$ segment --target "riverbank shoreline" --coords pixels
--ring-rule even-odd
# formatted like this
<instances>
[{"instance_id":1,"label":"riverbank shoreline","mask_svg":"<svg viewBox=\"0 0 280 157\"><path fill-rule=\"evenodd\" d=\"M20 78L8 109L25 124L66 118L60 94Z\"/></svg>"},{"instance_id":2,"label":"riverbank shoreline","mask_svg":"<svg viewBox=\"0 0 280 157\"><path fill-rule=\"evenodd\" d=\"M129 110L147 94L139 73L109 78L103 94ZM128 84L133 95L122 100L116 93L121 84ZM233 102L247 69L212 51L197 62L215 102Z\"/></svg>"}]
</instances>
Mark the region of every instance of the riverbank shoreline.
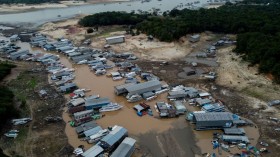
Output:
<instances>
[{"instance_id":1,"label":"riverbank shoreline","mask_svg":"<svg viewBox=\"0 0 280 157\"><path fill-rule=\"evenodd\" d=\"M120 2L118 3L124 2L128 2L132 0L88 0L87 2L81 1L62 1L59 3L51 3L33 4L1 4L0 7L0 14L10 14L27 12L34 11L42 9L62 8L66 8L68 7L84 5L95 4L100 4L115 3Z\"/></svg>"}]
</instances>

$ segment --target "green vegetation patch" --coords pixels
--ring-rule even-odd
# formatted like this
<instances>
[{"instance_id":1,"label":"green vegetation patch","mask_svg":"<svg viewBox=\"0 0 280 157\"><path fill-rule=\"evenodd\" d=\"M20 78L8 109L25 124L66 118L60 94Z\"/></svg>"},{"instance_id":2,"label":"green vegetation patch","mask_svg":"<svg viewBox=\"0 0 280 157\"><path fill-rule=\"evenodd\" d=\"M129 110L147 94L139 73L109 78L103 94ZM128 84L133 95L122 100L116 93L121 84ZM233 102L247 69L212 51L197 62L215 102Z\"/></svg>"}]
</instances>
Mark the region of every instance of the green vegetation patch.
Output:
<instances>
[{"instance_id":1,"label":"green vegetation patch","mask_svg":"<svg viewBox=\"0 0 280 157\"><path fill-rule=\"evenodd\" d=\"M11 73L11 69L17 66L13 64L11 64L8 62L0 62L0 81L2 81L5 77Z\"/></svg>"}]
</instances>

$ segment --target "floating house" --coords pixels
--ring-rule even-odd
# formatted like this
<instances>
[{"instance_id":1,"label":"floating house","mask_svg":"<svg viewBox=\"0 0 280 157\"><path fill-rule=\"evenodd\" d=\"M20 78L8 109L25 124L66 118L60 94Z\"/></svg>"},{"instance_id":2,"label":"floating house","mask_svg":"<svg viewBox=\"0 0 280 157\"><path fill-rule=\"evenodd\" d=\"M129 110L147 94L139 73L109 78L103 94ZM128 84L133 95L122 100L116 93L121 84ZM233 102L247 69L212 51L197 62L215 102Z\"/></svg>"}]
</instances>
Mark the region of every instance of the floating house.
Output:
<instances>
[{"instance_id":1,"label":"floating house","mask_svg":"<svg viewBox=\"0 0 280 157\"><path fill-rule=\"evenodd\" d=\"M226 112L209 112L205 113L201 112L194 112L193 115L193 120L192 120L196 125L196 130L206 130L217 129L230 128L233 124L233 118L232 113Z\"/></svg>"},{"instance_id":2,"label":"floating house","mask_svg":"<svg viewBox=\"0 0 280 157\"><path fill-rule=\"evenodd\" d=\"M74 61L72 62L78 63L79 61L86 60L91 60L92 58L92 54L88 53L86 54L85 54L78 56L74 56L70 58Z\"/></svg>"},{"instance_id":3,"label":"floating house","mask_svg":"<svg viewBox=\"0 0 280 157\"><path fill-rule=\"evenodd\" d=\"M180 101L174 101L174 105L176 110L177 110L177 113L182 114L184 114L187 110L185 105Z\"/></svg>"},{"instance_id":4,"label":"floating house","mask_svg":"<svg viewBox=\"0 0 280 157\"><path fill-rule=\"evenodd\" d=\"M93 128L86 131L85 130L83 134L86 136L84 137L88 137L97 133L101 130L103 129L99 126L97 126Z\"/></svg>"},{"instance_id":5,"label":"floating house","mask_svg":"<svg viewBox=\"0 0 280 157\"><path fill-rule=\"evenodd\" d=\"M85 104L85 99L83 98L76 98L78 99L74 99L69 102L68 101L68 106L78 106L84 104Z\"/></svg>"},{"instance_id":6,"label":"floating house","mask_svg":"<svg viewBox=\"0 0 280 157\"><path fill-rule=\"evenodd\" d=\"M126 89L126 87L128 87L136 83L126 83L128 84L119 85L114 87L114 91L116 95L120 95L128 92Z\"/></svg>"},{"instance_id":7,"label":"floating house","mask_svg":"<svg viewBox=\"0 0 280 157\"><path fill-rule=\"evenodd\" d=\"M247 136L238 136L226 135L222 135L221 139L225 142L234 143L247 143L245 144L249 143L250 143L250 142Z\"/></svg>"},{"instance_id":8,"label":"floating house","mask_svg":"<svg viewBox=\"0 0 280 157\"><path fill-rule=\"evenodd\" d=\"M82 157L97 157L103 154L104 150L103 148L98 145L95 145L93 146L82 154Z\"/></svg>"},{"instance_id":9,"label":"floating house","mask_svg":"<svg viewBox=\"0 0 280 157\"><path fill-rule=\"evenodd\" d=\"M199 106L203 106L207 104L211 104L212 102L212 101L208 99L204 99L198 98L196 100L196 104Z\"/></svg>"},{"instance_id":10,"label":"floating house","mask_svg":"<svg viewBox=\"0 0 280 157\"><path fill-rule=\"evenodd\" d=\"M109 44L116 44L125 42L125 36L123 35L119 36L115 36L106 38L105 39L108 45Z\"/></svg>"},{"instance_id":11,"label":"floating house","mask_svg":"<svg viewBox=\"0 0 280 157\"><path fill-rule=\"evenodd\" d=\"M224 112L225 110L225 109L224 105L218 104L220 103L217 103L213 104L207 104L203 106L202 106L201 110L207 112Z\"/></svg>"},{"instance_id":12,"label":"floating house","mask_svg":"<svg viewBox=\"0 0 280 157\"><path fill-rule=\"evenodd\" d=\"M68 109L68 113L72 114L83 111L85 110L85 106L83 105L81 106L77 106L71 107Z\"/></svg>"},{"instance_id":13,"label":"floating house","mask_svg":"<svg viewBox=\"0 0 280 157\"><path fill-rule=\"evenodd\" d=\"M85 103L85 106L87 110L90 110L100 108L103 106L108 105L110 102L109 98L99 98L97 99L87 99Z\"/></svg>"},{"instance_id":14,"label":"floating house","mask_svg":"<svg viewBox=\"0 0 280 157\"><path fill-rule=\"evenodd\" d=\"M156 105L156 107L159 112L160 117L176 117L178 114L175 108L174 109L171 105L164 102L157 102Z\"/></svg>"},{"instance_id":15,"label":"floating house","mask_svg":"<svg viewBox=\"0 0 280 157\"><path fill-rule=\"evenodd\" d=\"M23 51L14 52L9 55L8 58L12 60L16 60L17 59L21 56L29 54L29 50L21 50Z\"/></svg>"},{"instance_id":16,"label":"floating house","mask_svg":"<svg viewBox=\"0 0 280 157\"><path fill-rule=\"evenodd\" d=\"M112 154L111 157L131 157L131 156L133 153L135 149L135 146L136 140L132 138L128 137L126 137L122 142Z\"/></svg>"},{"instance_id":17,"label":"floating house","mask_svg":"<svg viewBox=\"0 0 280 157\"><path fill-rule=\"evenodd\" d=\"M112 131L110 133L100 140L99 146L100 146L105 150L110 152L111 151L120 143L121 143L122 140L126 137L127 137L128 133L127 129L124 128L120 126L115 126L117 127L114 127Z\"/></svg>"},{"instance_id":18,"label":"floating house","mask_svg":"<svg viewBox=\"0 0 280 157\"><path fill-rule=\"evenodd\" d=\"M168 98L171 99L177 99L186 98L188 96L188 92L183 90L179 90L181 91L172 91L168 92Z\"/></svg>"},{"instance_id":19,"label":"floating house","mask_svg":"<svg viewBox=\"0 0 280 157\"><path fill-rule=\"evenodd\" d=\"M77 89L78 88L76 84L74 83L68 83L63 86L60 86L59 89L60 92L71 92Z\"/></svg>"},{"instance_id":20,"label":"floating house","mask_svg":"<svg viewBox=\"0 0 280 157\"><path fill-rule=\"evenodd\" d=\"M224 128L223 131L224 129L224 134L229 135L245 135L245 130L242 128Z\"/></svg>"},{"instance_id":21,"label":"floating house","mask_svg":"<svg viewBox=\"0 0 280 157\"><path fill-rule=\"evenodd\" d=\"M77 133L78 134L83 133L83 132L91 129L97 127L97 125L94 121L90 121L90 122L85 123L75 128L75 129Z\"/></svg>"},{"instance_id":22,"label":"floating house","mask_svg":"<svg viewBox=\"0 0 280 157\"><path fill-rule=\"evenodd\" d=\"M150 81L149 81L142 83L137 84L133 84L129 86L126 86L125 88L127 91L129 96L130 95L139 94L139 95L147 92L154 91L161 89L161 85L160 81L156 80L152 80Z\"/></svg>"},{"instance_id":23,"label":"floating house","mask_svg":"<svg viewBox=\"0 0 280 157\"><path fill-rule=\"evenodd\" d=\"M93 116L94 114L93 110L85 110L87 111L82 111L74 113L73 115L75 120L79 120L84 118Z\"/></svg>"}]
</instances>

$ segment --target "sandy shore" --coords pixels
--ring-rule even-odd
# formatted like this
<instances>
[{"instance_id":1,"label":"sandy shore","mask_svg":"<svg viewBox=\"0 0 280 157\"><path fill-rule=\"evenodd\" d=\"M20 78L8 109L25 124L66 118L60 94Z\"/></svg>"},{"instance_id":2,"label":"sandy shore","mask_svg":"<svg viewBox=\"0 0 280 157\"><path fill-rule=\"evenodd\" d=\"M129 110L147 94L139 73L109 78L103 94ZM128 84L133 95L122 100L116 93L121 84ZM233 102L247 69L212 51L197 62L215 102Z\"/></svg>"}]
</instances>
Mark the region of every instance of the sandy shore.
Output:
<instances>
[{"instance_id":1,"label":"sandy shore","mask_svg":"<svg viewBox=\"0 0 280 157\"><path fill-rule=\"evenodd\" d=\"M10 13L21 12L37 10L41 9L54 8L63 8L71 6L83 5L90 4L107 3L120 2L129 1L131 0L87 0L87 2L81 1L62 1L59 3L46 3L30 5L28 4L11 4L13 5L6 4L0 5L0 13L2 14L6 13L6 14Z\"/></svg>"}]
</instances>

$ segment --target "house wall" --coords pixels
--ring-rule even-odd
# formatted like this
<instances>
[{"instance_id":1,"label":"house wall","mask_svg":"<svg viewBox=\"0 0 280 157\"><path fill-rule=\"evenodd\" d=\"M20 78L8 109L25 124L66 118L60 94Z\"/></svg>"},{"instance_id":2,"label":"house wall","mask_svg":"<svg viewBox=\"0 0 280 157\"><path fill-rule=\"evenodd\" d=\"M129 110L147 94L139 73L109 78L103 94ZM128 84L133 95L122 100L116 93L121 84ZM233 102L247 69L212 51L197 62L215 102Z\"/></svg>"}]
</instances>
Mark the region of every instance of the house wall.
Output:
<instances>
[{"instance_id":1,"label":"house wall","mask_svg":"<svg viewBox=\"0 0 280 157\"><path fill-rule=\"evenodd\" d=\"M93 111L92 112L81 114L77 116L73 117L76 119L74 120L77 120L88 117L92 116L94 114Z\"/></svg>"},{"instance_id":2,"label":"house wall","mask_svg":"<svg viewBox=\"0 0 280 157\"><path fill-rule=\"evenodd\" d=\"M231 127L232 123L232 121L230 120L218 120L216 121L196 121L196 129L205 128L224 128ZM227 126L225 125L230 124Z\"/></svg>"}]
</instances>

